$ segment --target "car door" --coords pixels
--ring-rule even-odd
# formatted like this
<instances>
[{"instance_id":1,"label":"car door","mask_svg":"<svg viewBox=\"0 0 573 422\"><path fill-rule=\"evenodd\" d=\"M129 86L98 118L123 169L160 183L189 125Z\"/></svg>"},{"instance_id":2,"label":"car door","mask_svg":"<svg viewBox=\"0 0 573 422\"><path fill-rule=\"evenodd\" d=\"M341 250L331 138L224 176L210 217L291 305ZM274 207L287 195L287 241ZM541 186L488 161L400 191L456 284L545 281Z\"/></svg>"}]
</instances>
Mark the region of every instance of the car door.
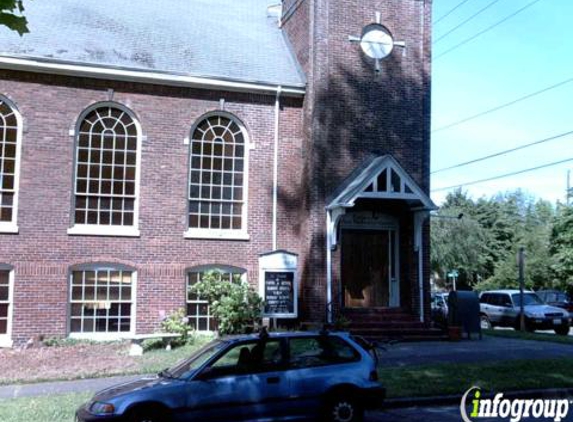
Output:
<instances>
[{"instance_id":1,"label":"car door","mask_svg":"<svg viewBox=\"0 0 573 422\"><path fill-rule=\"evenodd\" d=\"M501 324L501 318L502 314L501 307L502 299L500 293L491 293L488 302L488 316L492 324L498 325Z\"/></svg>"},{"instance_id":2,"label":"car door","mask_svg":"<svg viewBox=\"0 0 573 422\"><path fill-rule=\"evenodd\" d=\"M225 351L197 376L189 382L185 418L190 420L213 421L245 420L254 421L261 419L277 419L281 417L284 409L283 403L288 397L289 392L284 370L285 360L283 340L277 339L269 339L243 342L235 344Z\"/></svg>"},{"instance_id":3,"label":"car door","mask_svg":"<svg viewBox=\"0 0 573 422\"><path fill-rule=\"evenodd\" d=\"M291 390L290 399L290 413L294 416L306 416L319 415L323 404L324 394L332 387L337 385L348 384L360 385L367 374L362 374L356 370L356 364L360 359L358 352L341 339L334 336L305 336L289 338L289 365L287 373Z\"/></svg>"},{"instance_id":4,"label":"car door","mask_svg":"<svg viewBox=\"0 0 573 422\"><path fill-rule=\"evenodd\" d=\"M500 294L500 321L501 325L506 326L514 326L515 322L518 315L518 312L514 306L510 294Z\"/></svg>"}]
</instances>

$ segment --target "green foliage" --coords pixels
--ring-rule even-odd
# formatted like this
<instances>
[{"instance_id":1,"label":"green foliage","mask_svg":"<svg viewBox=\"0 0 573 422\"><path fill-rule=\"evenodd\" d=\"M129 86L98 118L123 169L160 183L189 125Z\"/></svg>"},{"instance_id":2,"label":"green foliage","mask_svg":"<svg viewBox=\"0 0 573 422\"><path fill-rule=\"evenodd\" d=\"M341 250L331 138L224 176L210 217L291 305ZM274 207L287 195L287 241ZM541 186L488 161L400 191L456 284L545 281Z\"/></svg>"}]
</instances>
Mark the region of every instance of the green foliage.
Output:
<instances>
[{"instance_id":1,"label":"green foliage","mask_svg":"<svg viewBox=\"0 0 573 422\"><path fill-rule=\"evenodd\" d=\"M218 271L210 271L205 273L201 281L190 287L190 292L209 302L211 315L215 318L217 325L219 334L236 334L248 332L259 322L263 306L263 301L259 296L247 283L242 281L237 275L233 280L227 281L223 280L222 274Z\"/></svg>"},{"instance_id":2,"label":"green foliage","mask_svg":"<svg viewBox=\"0 0 573 422\"><path fill-rule=\"evenodd\" d=\"M552 279L556 277L554 253L550 247L552 240L552 228L556 212L554 207L546 201L534 199L520 191L499 194L491 198L481 198L475 201L459 190L448 195L440 211L441 215L457 215L462 212L464 216L461 220L443 219L433 219L431 229L431 261L433 271L443 278L449 270L456 269L460 272L460 285L466 284L478 290L484 290L498 288L516 288L518 284L518 271L516 257L519 247L523 246L526 251L526 261L525 282L528 289L537 289L551 287ZM573 280L573 254L571 254L571 272ZM573 246L573 238L571 244L570 251Z\"/></svg>"},{"instance_id":3,"label":"green foliage","mask_svg":"<svg viewBox=\"0 0 573 422\"><path fill-rule=\"evenodd\" d=\"M566 291L573 296L573 207L569 206L560 206L558 210L551 233L551 251L552 257L551 268L553 272L553 283L556 288Z\"/></svg>"},{"instance_id":4,"label":"green foliage","mask_svg":"<svg viewBox=\"0 0 573 422\"><path fill-rule=\"evenodd\" d=\"M188 319L184 308L179 308L174 312L167 316L161 323L161 328L163 332L179 334L179 338L169 340L170 343L174 348L186 344L189 338L189 330ZM157 344L150 343L149 347L157 346ZM166 343L160 340L164 347Z\"/></svg>"},{"instance_id":5,"label":"green foliage","mask_svg":"<svg viewBox=\"0 0 573 422\"><path fill-rule=\"evenodd\" d=\"M105 341L107 342L84 339L65 338L55 337L51 337L46 339L42 340L42 345L46 347L69 347L79 345L85 345L106 344L113 343L116 341Z\"/></svg>"},{"instance_id":6,"label":"green foliage","mask_svg":"<svg viewBox=\"0 0 573 422\"><path fill-rule=\"evenodd\" d=\"M5 26L11 30L16 31L21 36L29 31L27 24L27 19L22 14L24 10L23 0L0 0L0 25Z\"/></svg>"}]
</instances>

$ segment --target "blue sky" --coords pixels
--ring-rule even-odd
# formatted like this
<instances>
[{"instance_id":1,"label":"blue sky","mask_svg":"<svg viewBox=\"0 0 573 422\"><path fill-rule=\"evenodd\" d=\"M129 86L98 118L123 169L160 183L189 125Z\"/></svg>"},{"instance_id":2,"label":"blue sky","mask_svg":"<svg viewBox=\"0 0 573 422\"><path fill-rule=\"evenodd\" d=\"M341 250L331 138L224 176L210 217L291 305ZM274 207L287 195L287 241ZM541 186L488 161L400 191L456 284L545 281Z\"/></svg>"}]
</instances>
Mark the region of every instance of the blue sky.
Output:
<instances>
[{"instance_id":1,"label":"blue sky","mask_svg":"<svg viewBox=\"0 0 573 422\"><path fill-rule=\"evenodd\" d=\"M573 81L504 109L444 130L436 129L519 98L573 77L573 1L540 0L514 17L472 41L440 57L441 53L526 6L535 0L499 0L478 16L433 45L432 82L432 171L573 130ZM432 175L432 189L460 184L567 159L573 157L573 133L571 135L514 153L460 168ZM520 188L534 196L552 201L565 201L567 169L573 170L573 161L567 163L520 175L464 187L472 197L477 198ZM469 0L452 14L434 25L433 36L435 40L495 0ZM434 22L463 0L434 0ZM441 203L448 191L434 191L431 196L437 204Z\"/></svg>"}]
</instances>

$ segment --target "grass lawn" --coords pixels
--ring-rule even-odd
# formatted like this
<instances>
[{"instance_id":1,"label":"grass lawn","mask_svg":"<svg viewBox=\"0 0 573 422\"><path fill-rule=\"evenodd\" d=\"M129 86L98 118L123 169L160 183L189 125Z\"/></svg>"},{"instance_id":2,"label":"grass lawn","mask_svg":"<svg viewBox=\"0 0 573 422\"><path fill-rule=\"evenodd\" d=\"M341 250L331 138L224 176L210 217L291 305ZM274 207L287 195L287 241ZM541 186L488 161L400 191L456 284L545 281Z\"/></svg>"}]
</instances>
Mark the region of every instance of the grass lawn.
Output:
<instances>
[{"instance_id":1,"label":"grass lawn","mask_svg":"<svg viewBox=\"0 0 573 422\"><path fill-rule=\"evenodd\" d=\"M573 336L564 336L552 334L540 333L531 333L512 330L491 329L489 330L482 330L482 334L494 337L514 338L517 339L530 340L550 342L564 344L569 344L573 345Z\"/></svg>"},{"instance_id":2,"label":"grass lawn","mask_svg":"<svg viewBox=\"0 0 573 422\"><path fill-rule=\"evenodd\" d=\"M75 411L79 406L90 398L93 394L79 393L74 394L56 395L28 398L20 398L5 400L0 400L0 421L5 422L70 422L74 420L74 415Z\"/></svg>"},{"instance_id":3,"label":"grass lawn","mask_svg":"<svg viewBox=\"0 0 573 422\"><path fill-rule=\"evenodd\" d=\"M469 387L478 386L485 390L500 392L518 390L553 388L573 388L573 358L562 359L524 360L469 364L441 364L405 367L385 368L379 369L379 377L382 383L387 387L388 397L396 398L400 397L446 395L462 395Z\"/></svg>"},{"instance_id":4,"label":"grass lawn","mask_svg":"<svg viewBox=\"0 0 573 422\"><path fill-rule=\"evenodd\" d=\"M34 348L22 351L10 350L0 350L0 385L62 380L67 380L113 376L155 373L173 365L180 360L187 357L213 338L210 336L198 336L192 344L168 350L158 349L147 351L141 356L129 356L129 343L87 344L81 343L68 345Z\"/></svg>"}]
</instances>

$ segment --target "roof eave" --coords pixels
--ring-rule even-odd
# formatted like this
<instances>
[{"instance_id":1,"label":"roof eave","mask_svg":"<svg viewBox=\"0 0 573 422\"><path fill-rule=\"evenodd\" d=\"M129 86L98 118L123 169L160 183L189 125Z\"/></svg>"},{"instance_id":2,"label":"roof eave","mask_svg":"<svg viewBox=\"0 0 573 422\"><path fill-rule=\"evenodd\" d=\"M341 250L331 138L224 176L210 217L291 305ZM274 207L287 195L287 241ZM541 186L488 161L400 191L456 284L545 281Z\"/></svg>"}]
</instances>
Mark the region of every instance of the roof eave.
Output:
<instances>
[{"instance_id":1,"label":"roof eave","mask_svg":"<svg viewBox=\"0 0 573 422\"><path fill-rule=\"evenodd\" d=\"M304 97L306 90L304 85L296 85L236 80L212 77L198 76L147 70L111 67L79 63L71 63L63 61L16 57L4 55L0 55L0 69L14 70L67 76L84 77L99 79L160 85L215 90L267 94L275 94L279 91L283 97Z\"/></svg>"}]
</instances>

